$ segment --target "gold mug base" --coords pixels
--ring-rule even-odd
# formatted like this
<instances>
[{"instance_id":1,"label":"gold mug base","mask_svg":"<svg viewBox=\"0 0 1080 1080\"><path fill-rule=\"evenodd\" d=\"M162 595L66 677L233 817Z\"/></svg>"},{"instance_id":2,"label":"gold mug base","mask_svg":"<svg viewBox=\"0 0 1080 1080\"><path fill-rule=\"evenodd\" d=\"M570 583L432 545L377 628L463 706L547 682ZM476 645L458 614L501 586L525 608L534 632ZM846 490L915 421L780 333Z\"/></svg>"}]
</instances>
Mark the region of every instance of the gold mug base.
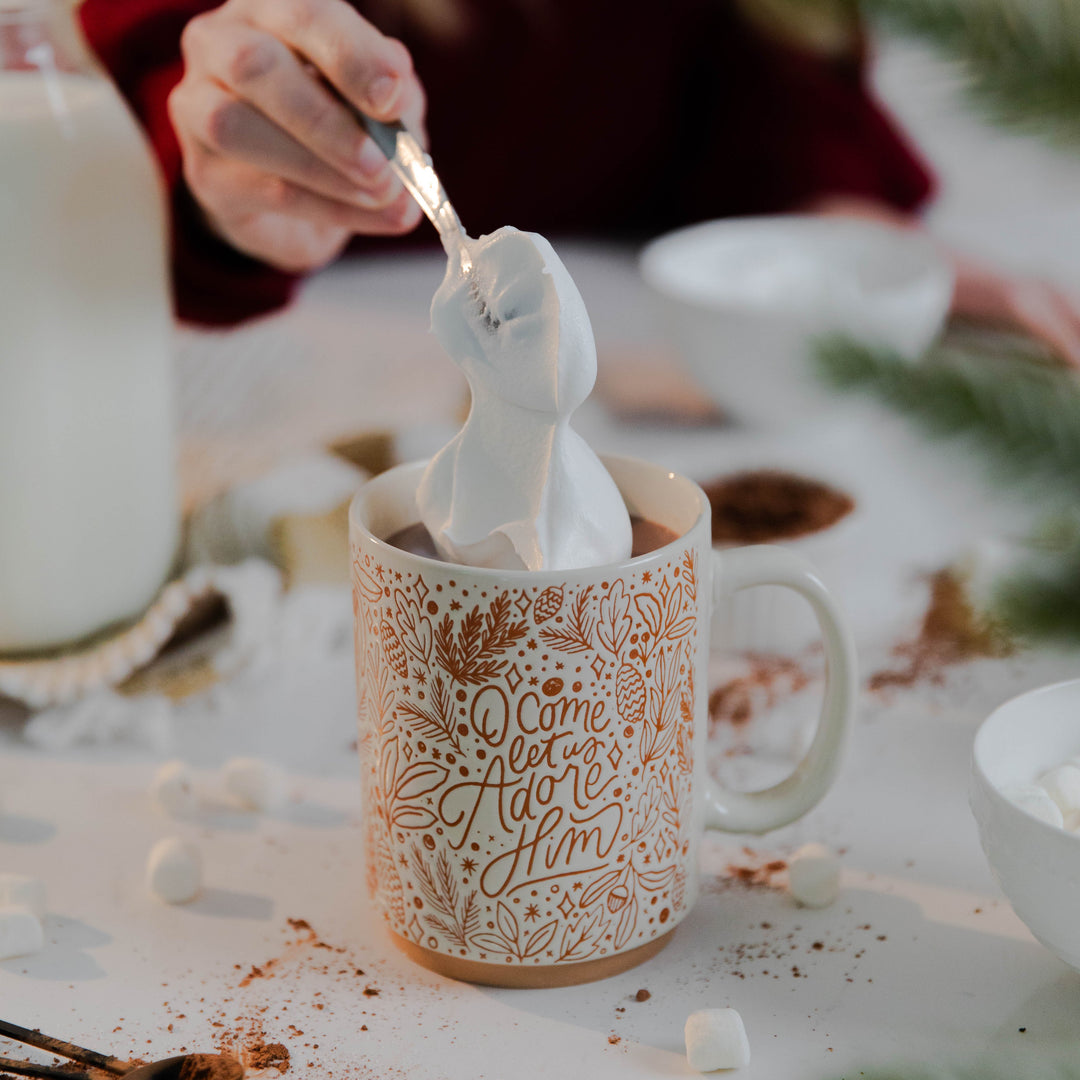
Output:
<instances>
[{"instance_id":1,"label":"gold mug base","mask_svg":"<svg viewBox=\"0 0 1080 1080\"><path fill-rule=\"evenodd\" d=\"M662 950L674 932L674 928L645 944L612 956L574 963L551 965L538 964L530 967L518 965L501 965L458 958L426 949L390 931L390 936L396 946L412 961L434 972L453 979L481 985L514 988L553 988L582 984L619 974L650 959Z\"/></svg>"}]
</instances>

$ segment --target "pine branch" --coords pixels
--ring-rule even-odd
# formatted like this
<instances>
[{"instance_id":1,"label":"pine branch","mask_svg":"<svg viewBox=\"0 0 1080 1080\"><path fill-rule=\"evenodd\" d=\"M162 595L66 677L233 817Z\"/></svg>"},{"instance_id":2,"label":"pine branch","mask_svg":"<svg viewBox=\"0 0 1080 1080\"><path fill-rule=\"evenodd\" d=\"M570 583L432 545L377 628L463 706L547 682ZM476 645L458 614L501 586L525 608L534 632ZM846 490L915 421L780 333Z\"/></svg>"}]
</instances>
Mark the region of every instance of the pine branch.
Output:
<instances>
[{"instance_id":1,"label":"pine branch","mask_svg":"<svg viewBox=\"0 0 1080 1080\"><path fill-rule=\"evenodd\" d=\"M986 109L989 118L1080 146L1080 13L1074 0L862 0L863 10L902 30L927 38L962 65L968 77L970 94Z\"/></svg>"},{"instance_id":2,"label":"pine branch","mask_svg":"<svg viewBox=\"0 0 1080 1080\"><path fill-rule=\"evenodd\" d=\"M917 364L884 350L871 349L846 340L832 339L818 347L816 369L825 382L840 391L868 393L913 419L934 436L963 436L991 459L996 477L1009 482L1039 481L1041 490L1062 492L1074 498L1080 487L1080 385L1073 374L1012 352L989 356L958 347L939 346Z\"/></svg>"}]
</instances>

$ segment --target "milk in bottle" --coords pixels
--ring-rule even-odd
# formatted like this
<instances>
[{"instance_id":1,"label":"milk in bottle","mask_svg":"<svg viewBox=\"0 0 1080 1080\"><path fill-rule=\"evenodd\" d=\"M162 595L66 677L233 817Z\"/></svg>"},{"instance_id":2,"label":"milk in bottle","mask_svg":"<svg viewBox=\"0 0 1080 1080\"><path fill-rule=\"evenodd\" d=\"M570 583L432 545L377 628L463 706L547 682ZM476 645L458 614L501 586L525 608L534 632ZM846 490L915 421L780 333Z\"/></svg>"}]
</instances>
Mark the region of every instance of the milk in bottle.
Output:
<instances>
[{"instance_id":1,"label":"milk in bottle","mask_svg":"<svg viewBox=\"0 0 1080 1080\"><path fill-rule=\"evenodd\" d=\"M62 24L72 18L65 0L0 0L0 654L50 649L139 615L166 578L177 547L178 519L171 406L170 336L163 193L156 166L138 128L116 90L69 42Z\"/></svg>"}]
</instances>

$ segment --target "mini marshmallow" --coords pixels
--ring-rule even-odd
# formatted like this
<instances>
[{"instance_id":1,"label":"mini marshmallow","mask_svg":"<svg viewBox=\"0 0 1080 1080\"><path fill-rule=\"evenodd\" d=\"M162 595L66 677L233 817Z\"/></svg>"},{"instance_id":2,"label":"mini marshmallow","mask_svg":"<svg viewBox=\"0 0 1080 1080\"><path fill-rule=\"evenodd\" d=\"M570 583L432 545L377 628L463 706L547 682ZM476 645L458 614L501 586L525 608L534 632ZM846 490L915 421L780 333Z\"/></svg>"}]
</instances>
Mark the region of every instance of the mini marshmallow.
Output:
<instances>
[{"instance_id":1,"label":"mini marshmallow","mask_svg":"<svg viewBox=\"0 0 1080 1080\"><path fill-rule=\"evenodd\" d=\"M0 908L0 961L41 951L44 941L41 922L30 908L20 905L7 905Z\"/></svg>"},{"instance_id":2,"label":"mini marshmallow","mask_svg":"<svg viewBox=\"0 0 1080 1080\"><path fill-rule=\"evenodd\" d=\"M691 1067L701 1072L742 1067L748 1064L750 1059L750 1047L741 1016L734 1008L718 1008L700 1010L693 1013L686 1020L684 1032L687 1059Z\"/></svg>"},{"instance_id":3,"label":"mini marshmallow","mask_svg":"<svg viewBox=\"0 0 1080 1080\"><path fill-rule=\"evenodd\" d=\"M200 853L194 846L176 837L170 837L157 842L148 856L146 871L147 885L151 892L167 903L174 904L186 903L198 896L202 883L202 862Z\"/></svg>"},{"instance_id":4,"label":"mini marshmallow","mask_svg":"<svg viewBox=\"0 0 1080 1080\"><path fill-rule=\"evenodd\" d=\"M1039 783L1059 808L1065 821L1080 812L1080 767L1070 762L1056 767L1043 774L1039 779Z\"/></svg>"},{"instance_id":5,"label":"mini marshmallow","mask_svg":"<svg viewBox=\"0 0 1080 1080\"><path fill-rule=\"evenodd\" d=\"M27 908L39 921L44 918L46 911L46 896L44 883L39 879L19 873L0 873L0 907L17 906Z\"/></svg>"},{"instance_id":6,"label":"mini marshmallow","mask_svg":"<svg viewBox=\"0 0 1080 1080\"><path fill-rule=\"evenodd\" d=\"M224 772L225 787L245 808L263 812L274 809L282 803L285 797L286 779L284 772L276 765L257 758L234 758L226 764Z\"/></svg>"},{"instance_id":7,"label":"mini marshmallow","mask_svg":"<svg viewBox=\"0 0 1080 1080\"><path fill-rule=\"evenodd\" d=\"M1033 783L1019 785L1002 791L1006 798L1020 809L1054 827L1064 828L1064 819L1062 810L1041 784Z\"/></svg>"},{"instance_id":8,"label":"mini marshmallow","mask_svg":"<svg viewBox=\"0 0 1080 1080\"><path fill-rule=\"evenodd\" d=\"M826 907L835 901L839 892L840 864L835 854L822 844L811 843L803 846L793 855L788 864L789 884L792 896L799 904L814 908Z\"/></svg>"},{"instance_id":9,"label":"mini marshmallow","mask_svg":"<svg viewBox=\"0 0 1080 1080\"><path fill-rule=\"evenodd\" d=\"M157 804L168 814L178 817L189 815L197 808L198 801L193 777L185 763L179 760L172 760L162 765L156 773L151 786L151 794Z\"/></svg>"}]
</instances>

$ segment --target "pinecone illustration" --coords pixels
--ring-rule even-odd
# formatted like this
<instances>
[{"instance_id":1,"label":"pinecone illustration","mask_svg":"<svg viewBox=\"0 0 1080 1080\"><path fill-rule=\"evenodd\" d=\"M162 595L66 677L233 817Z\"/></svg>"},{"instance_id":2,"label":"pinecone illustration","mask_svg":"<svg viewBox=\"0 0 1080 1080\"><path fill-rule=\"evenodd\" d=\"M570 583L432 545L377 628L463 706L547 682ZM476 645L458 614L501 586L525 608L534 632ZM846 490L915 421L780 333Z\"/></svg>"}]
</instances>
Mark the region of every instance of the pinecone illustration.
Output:
<instances>
[{"instance_id":1,"label":"pinecone illustration","mask_svg":"<svg viewBox=\"0 0 1080 1080\"><path fill-rule=\"evenodd\" d=\"M404 679L408 677L408 669L407 656L396 632L390 622L384 620L381 625L381 636L385 655L390 665L399 677Z\"/></svg>"},{"instance_id":2,"label":"pinecone illustration","mask_svg":"<svg viewBox=\"0 0 1080 1080\"><path fill-rule=\"evenodd\" d=\"M619 668L616 679L616 702L619 713L625 722L633 724L640 722L644 717L645 713L647 692L644 680L639 672L631 665L625 663Z\"/></svg>"},{"instance_id":3,"label":"pinecone illustration","mask_svg":"<svg viewBox=\"0 0 1080 1080\"><path fill-rule=\"evenodd\" d=\"M563 590L561 586L550 586L541 592L534 603L533 612L537 624L541 624L556 614L562 606L563 598Z\"/></svg>"}]
</instances>

